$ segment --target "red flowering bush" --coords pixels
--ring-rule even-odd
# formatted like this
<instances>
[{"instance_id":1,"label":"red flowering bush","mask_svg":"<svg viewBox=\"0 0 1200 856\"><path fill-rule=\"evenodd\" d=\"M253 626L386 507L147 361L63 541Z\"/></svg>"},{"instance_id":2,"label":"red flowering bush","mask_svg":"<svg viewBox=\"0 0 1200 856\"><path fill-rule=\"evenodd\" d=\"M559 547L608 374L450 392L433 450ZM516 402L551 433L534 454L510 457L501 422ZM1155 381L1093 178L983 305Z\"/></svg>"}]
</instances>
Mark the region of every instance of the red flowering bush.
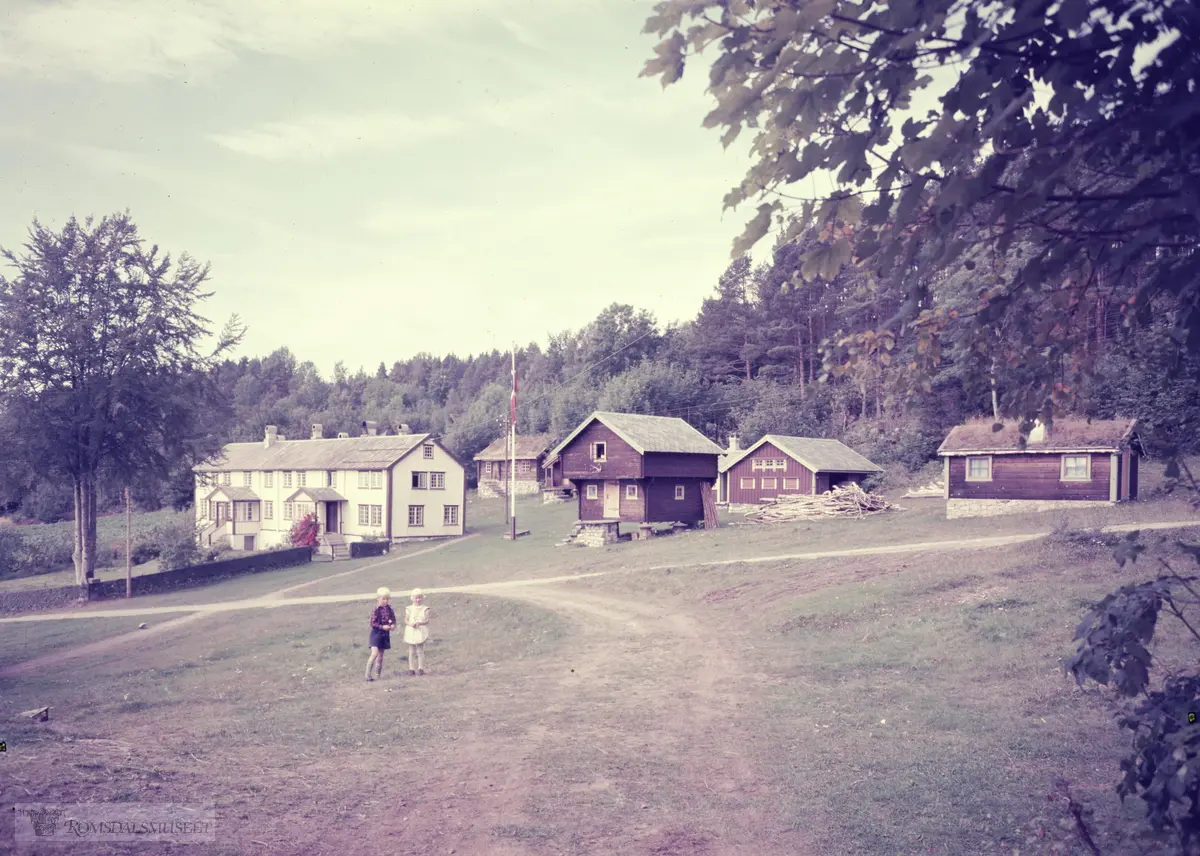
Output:
<instances>
[{"instance_id":1,"label":"red flowering bush","mask_svg":"<svg viewBox=\"0 0 1200 856\"><path fill-rule=\"evenodd\" d=\"M294 523L290 533L290 540L293 546L306 546L315 550L319 545L320 528L316 513L310 513Z\"/></svg>"}]
</instances>

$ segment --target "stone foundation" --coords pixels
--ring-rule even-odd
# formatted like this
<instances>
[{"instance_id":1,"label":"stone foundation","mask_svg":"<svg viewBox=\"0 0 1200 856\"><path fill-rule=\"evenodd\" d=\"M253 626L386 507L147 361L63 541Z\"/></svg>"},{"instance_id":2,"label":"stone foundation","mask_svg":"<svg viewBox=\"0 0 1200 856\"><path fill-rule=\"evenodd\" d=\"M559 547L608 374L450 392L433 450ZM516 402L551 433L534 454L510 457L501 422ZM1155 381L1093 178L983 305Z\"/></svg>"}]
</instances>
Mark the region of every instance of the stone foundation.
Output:
<instances>
[{"instance_id":1,"label":"stone foundation","mask_svg":"<svg viewBox=\"0 0 1200 856\"><path fill-rule=\"evenodd\" d=\"M570 491L566 491L558 489L543 490L543 504L548 504L560 502L569 502L575 498Z\"/></svg>"},{"instance_id":2,"label":"stone foundation","mask_svg":"<svg viewBox=\"0 0 1200 856\"><path fill-rule=\"evenodd\" d=\"M507 496L508 490L508 483L493 479L479 482L477 490L479 498L498 498ZM535 495L541 491L541 484L535 480L517 480L515 491L517 496L528 496Z\"/></svg>"},{"instance_id":3,"label":"stone foundation","mask_svg":"<svg viewBox=\"0 0 1200 856\"><path fill-rule=\"evenodd\" d=\"M614 522L610 523L605 523L585 523L577 524L578 531L573 540L575 543L590 547L602 547L619 541L619 524Z\"/></svg>"},{"instance_id":4,"label":"stone foundation","mask_svg":"<svg viewBox=\"0 0 1200 856\"><path fill-rule=\"evenodd\" d=\"M1115 504L1108 501L977 499L948 499L947 504L947 519L1017 514L1096 507L1110 507Z\"/></svg>"}]
</instances>

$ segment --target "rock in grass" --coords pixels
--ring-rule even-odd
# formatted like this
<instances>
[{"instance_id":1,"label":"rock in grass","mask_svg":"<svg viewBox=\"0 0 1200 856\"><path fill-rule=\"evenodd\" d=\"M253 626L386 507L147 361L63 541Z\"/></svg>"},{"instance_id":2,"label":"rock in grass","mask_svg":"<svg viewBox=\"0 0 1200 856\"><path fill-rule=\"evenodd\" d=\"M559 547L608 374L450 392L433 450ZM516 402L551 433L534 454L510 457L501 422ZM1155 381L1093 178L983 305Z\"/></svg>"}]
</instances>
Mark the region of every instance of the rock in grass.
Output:
<instances>
[{"instance_id":1,"label":"rock in grass","mask_svg":"<svg viewBox=\"0 0 1200 856\"><path fill-rule=\"evenodd\" d=\"M49 718L50 706L23 711L20 716L29 718L39 722L47 722Z\"/></svg>"},{"instance_id":2,"label":"rock in grass","mask_svg":"<svg viewBox=\"0 0 1200 856\"><path fill-rule=\"evenodd\" d=\"M142 630L147 629L148 625L147 623L141 623L138 625L138 629Z\"/></svg>"}]
</instances>

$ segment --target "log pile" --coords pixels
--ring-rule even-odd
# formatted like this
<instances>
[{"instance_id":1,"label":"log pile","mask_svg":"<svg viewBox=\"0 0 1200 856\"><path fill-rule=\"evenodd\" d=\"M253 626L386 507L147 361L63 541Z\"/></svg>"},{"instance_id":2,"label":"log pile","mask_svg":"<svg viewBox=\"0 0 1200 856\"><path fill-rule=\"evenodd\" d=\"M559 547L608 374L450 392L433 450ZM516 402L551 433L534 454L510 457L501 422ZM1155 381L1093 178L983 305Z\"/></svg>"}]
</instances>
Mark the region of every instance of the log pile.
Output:
<instances>
[{"instance_id":1,"label":"log pile","mask_svg":"<svg viewBox=\"0 0 1200 856\"><path fill-rule=\"evenodd\" d=\"M904 509L890 503L880 495L868 493L856 484L851 483L834 487L831 491L818 495L789 494L779 496L762 507L746 512L747 523L767 523L842 517L862 517L880 512Z\"/></svg>"}]
</instances>

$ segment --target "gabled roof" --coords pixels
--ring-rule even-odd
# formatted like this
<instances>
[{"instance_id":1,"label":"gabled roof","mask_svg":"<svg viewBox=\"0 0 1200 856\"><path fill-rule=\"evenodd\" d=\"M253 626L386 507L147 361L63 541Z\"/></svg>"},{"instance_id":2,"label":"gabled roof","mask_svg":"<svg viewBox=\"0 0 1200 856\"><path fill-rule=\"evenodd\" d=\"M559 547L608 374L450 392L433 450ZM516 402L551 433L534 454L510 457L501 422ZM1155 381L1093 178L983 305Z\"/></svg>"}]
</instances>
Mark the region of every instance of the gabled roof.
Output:
<instances>
[{"instance_id":1,"label":"gabled roof","mask_svg":"<svg viewBox=\"0 0 1200 856\"><path fill-rule=\"evenodd\" d=\"M533 435L521 436L516 437L516 459L536 459L549 449L550 434ZM508 437L504 436L496 440L475 456L473 460L482 461L509 460L510 456L508 448Z\"/></svg>"},{"instance_id":2,"label":"gabled roof","mask_svg":"<svg viewBox=\"0 0 1200 856\"><path fill-rule=\"evenodd\" d=\"M327 487L303 487L296 490L283 501L288 502L294 502L301 498L306 497L315 502L343 502L348 500L333 488Z\"/></svg>"},{"instance_id":3,"label":"gabled roof","mask_svg":"<svg viewBox=\"0 0 1200 856\"><path fill-rule=\"evenodd\" d=\"M598 421L607 427L640 454L655 453L675 453L720 455L724 450L718 446L682 419L675 417L663 417L596 411L587 418L550 453L551 458L558 456L592 421Z\"/></svg>"},{"instance_id":4,"label":"gabled roof","mask_svg":"<svg viewBox=\"0 0 1200 856\"><path fill-rule=\"evenodd\" d=\"M416 434L278 441L268 448L261 441L227 444L218 458L194 467L197 472L229 470L332 470L382 469L391 466L429 438L429 433Z\"/></svg>"},{"instance_id":5,"label":"gabled roof","mask_svg":"<svg viewBox=\"0 0 1200 856\"><path fill-rule=\"evenodd\" d=\"M984 453L1048 453L1070 451L1116 452L1121 450L1133 439L1136 419L1088 420L1080 418L1065 417L1055 420L1046 433L1045 440L1038 442L1028 442L1024 451L1019 446L1020 433L1018 422L1002 422L1003 430L993 431L993 420L979 419L954 427L938 449L938 455L959 455L977 452Z\"/></svg>"},{"instance_id":6,"label":"gabled roof","mask_svg":"<svg viewBox=\"0 0 1200 856\"><path fill-rule=\"evenodd\" d=\"M246 487L222 486L218 486L204 498L209 501L216 496L221 495L231 501L260 501L260 497L250 488Z\"/></svg>"},{"instance_id":7,"label":"gabled roof","mask_svg":"<svg viewBox=\"0 0 1200 856\"><path fill-rule=\"evenodd\" d=\"M769 443L814 473L821 472L867 473L882 472L881 468L839 441L834 439L810 438L768 434L745 450L726 456L719 466L721 472L727 471L763 444Z\"/></svg>"}]
</instances>

